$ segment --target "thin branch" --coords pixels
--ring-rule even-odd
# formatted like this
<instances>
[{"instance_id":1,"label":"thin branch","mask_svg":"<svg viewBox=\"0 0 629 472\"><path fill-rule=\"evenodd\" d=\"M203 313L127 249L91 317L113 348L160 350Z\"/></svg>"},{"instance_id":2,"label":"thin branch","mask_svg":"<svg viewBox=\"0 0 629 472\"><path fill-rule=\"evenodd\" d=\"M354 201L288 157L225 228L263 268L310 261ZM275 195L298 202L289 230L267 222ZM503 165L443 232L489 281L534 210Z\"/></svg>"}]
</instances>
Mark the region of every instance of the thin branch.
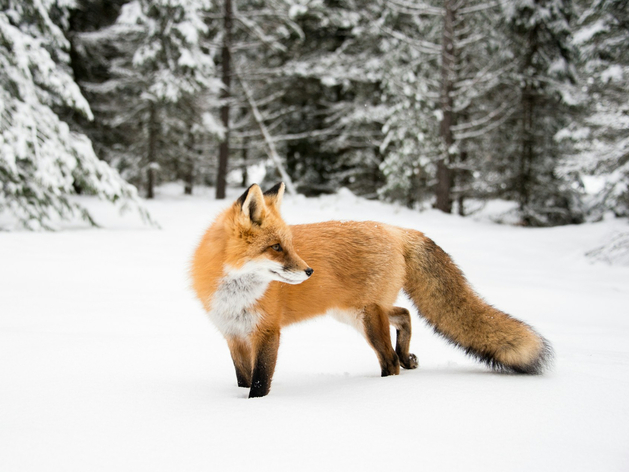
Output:
<instances>
[{"instance_id":1,"label":"thin branch","mask_svg":"<svg viewBox=\"0 0 629 472\"><path fill-rule=\"evenodd\" d=\"M495 109L481 118L465 123L451 126L451 129L456 132L461 131L467 130L481 126L489 122L494 118L502 113L509 107L513 106L514 101L505 101L501 106Z\"/></svg>"},{"instance_id":2,"label":"thin branch","mask_svg":"<svg viewBox=\"0 0 629 472\"><path fill-rule=\"evenodd\" d=\"M456 92L454 92L453 96L457 96L476 86L478 83L493 79L493 78L501 76L503 73L514 66L508 65L503 68L496 71L492 71L492 68L498 60L496 56L492 60L471 79L463 80L455 84Z\"/></svg>"},{"instance_id":3,"label":"thin branch","mask_svg":"<svg viewBox=\"0 0 629 472\"><path fill-rule=\"evenodd\" d=\"M482 33L477 33L479 34L472 35L464 39L460 40L455 40L454 43L455 48L459 49L463 49L467 46L476 42L480 40L486 39L486 35Z\"/></svg>"},{"instance_id":4,"label":"thin branch","mask_svg":"<svg viewBox=\"0 0 629 472\"><path fill-rule=\"evenodd\" d=\"M279 90L279 91L272 93L272 94L262 98L256 100L256 102L259 106L263 106L273 102L284 96L286 92L285 90Z\"/></svg>"},{"instance_id":5,"label":"thin branch","mask_svg":"<svg viewBox=\"0 0 629 472\"><path fill-rule=\"evenodd\" d=\"M438 16L443 16L445 10L443 8L435 7L419 2L411 2L403 0L388 0L386 3L395 7L405 10L404 13L415 14L415 15L420 14Z\"/></svg>"},{"instance_id":6,"label":"thin branch","mask_svg":"<svg viewBox=\"0 0 629 472\"><path fill-rule=\"evenodd\" d=\"M247 18L266 17L280 17L284 16L280 13L270 10L260 10L258 11L239 11L239 15ZM203 18L214 20L224 20L224 13L204 13Z\"/></svg>"},{"instance_id":7,"label":"thin branch","mask_svg":"<svg viewBox=\"0 0 629 472\"><path fill-rule=\"evenodd\" d=\"M332 129L325 130L316 130L300 133L280 135L274 137L274 141L289 141L300 140L310 138L320 137L324 137L338 134L338 130Z\"/></svg>"},{"instance_id":8,"label":"thin branch","mask_svg":"<svg viewBox=\"0 0 629 472\"><path fill-rule=\"evenodd\" d=\"M379 26L380 29L394 38L406 43L410 45L419 51L428 54L432 54L437 55L441 54L441 48L436 44L427 41L419 40L412 39L405 35L388 28L384 26Z\"/></svg>"},{"instance_id":9,"label":"thin branch","mask_svg":"<svg viewBox=\"0 0 629 472\"><path fill-rule=\"evenodd\" d=\"M484 128L479 129L475 131L471 131L462 133L454 133L455 139L458 141L466 139L474 138L479 137L495 129L504 123L515 111L515 107L513 107L498 120L491 123Z\"/></svg>"},{"instance_id":10,"label":"thin branch","mask_svg":"<svg viewBox=\"0 0 629 472\"><path fill-rule=\"evenodd\" d=\"M259 47L262 43L259 41L252 41L248 42L245 42L230 46L230 50L233 51L250 50L254 48ZM202 45L216 49L220 49L222 46L222 42L212 41L204 41Z\"/></svg>"},{"instance_id":11,"label":"thin branch","mask_svg":"<svg viewBox=\"0 0 629 472\"><path fill-rule=\"evenodd\" d=\"M292 195L296 195L296 190L289 175L285 170L280 158L275 147L274 141L265 124L262 116L254 99L251 91L246 83L238 73L234 66L234 72L240 83L249 104L250 108L263 136L269 151L269 157L271 158L285 183L287 191Z\"/></svg>"},{"instance_id":12,"label":"thin branch","mask_svg":"<svg viewBox=\"0 0 629 472\"><path fill-rule=\"evenodd\" d=\"M463 15L491 9L497 7L500 3L496 1L497 2L490 2L478 5L467 7L462 8L457 12Z\"/></svg>"},{"instance_id":13,"label":"thin branch","mask_svg":"<svg viewBox=\"0 0 629 472\"><path fill-rule=\"evenodd\" d=\"M247 28L253 34L268 47L271 49L283 52L287 50L285 46L275 41L271 38L266 35L256 23L249 20L238 13L233 16L237 20Z\"/></svg>"}]
</instances>

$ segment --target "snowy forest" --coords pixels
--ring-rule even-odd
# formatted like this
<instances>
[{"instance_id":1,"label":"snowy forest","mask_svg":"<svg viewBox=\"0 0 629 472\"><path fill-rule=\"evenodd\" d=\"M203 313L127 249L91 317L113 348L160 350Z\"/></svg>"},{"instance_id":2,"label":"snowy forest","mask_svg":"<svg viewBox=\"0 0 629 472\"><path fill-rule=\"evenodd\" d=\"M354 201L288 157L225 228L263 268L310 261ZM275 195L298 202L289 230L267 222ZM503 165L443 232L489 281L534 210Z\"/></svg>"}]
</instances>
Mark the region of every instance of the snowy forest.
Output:
<instances>
[{"instance_id":1,"label":"snowy forest","mask_svg":"<svg viewBox=\"0 0 629 472\"><path fill-rule=\"evenodd\" d=\"M208 472L285 472L420 470L444 472L629 472L629 52L629 0L0 0L0 472ZM532 327L553 346L555 363L542 375L517 375L493 370L467 355L465 345L445 339L420 309L443 297L462 331L478 332L482 323ZM260 254L250 240L270 227L247 230L227 216L248 186L256 182L268 193L281 179L286 185L280 213L289 229L278 231L314 271L300 292L275 279L259 287L248 265L264 267L275 242ZM235 374L230 348L206 311L215 301L243 325L273 318L282 326L279 348L270 395L250 400ZM385 317L378 326L397 348L403 335L419 366L384 377L363 317L374 305ZM198 270L225 275L204 301L195 296L191 269L196 247L225 248L225 254ZM406 285L427 298L417 305L402 292L383 306L366 296L388 285L377 271L399 280L404 269ZM490 328L484 336L489 360L494 340L504 337L507 354L519 345L519 329L507 335ZM417 231L429 238L415 254L394 239L416 240ZM496 308L479 322L474 292ZM317 252L314 263L301 252L305 239ZM286 326L303 315L327 306L318 317ZM285 309L276 296L308 309ZM225 231L207 231L212 221L225 222ZM420 269L395 267L401 257ZM513 319L492 320L498 309ZM237 345L253 347L253 333ZM374 228L346 238L355 227Z\"/></svg>"},{"instance_id":2,"label":"snowy forest","mask_svg":"<svg viewBox=\"0 0 629 472\"><path fill-rule=\"evenodd\" d=\"M344 186L359 196L393 202L415 209L433 207L447 213L468 214L487 200L499 199L512 202L512 222L526 226L549 226L594 221L606 215L629 216L629 8L626 0L222 0L0 0L0 212L10 213L29 229L47 228L55 217L92 217L73 196L90 193L124 206L143 208L142 198L153 199L158 184L180 181L189 195L197 185L214 186L217 200L225 197L226 185L248 186L252 167L266 169L265 183L285 180L289 192L310 195L332 193Z\"/></svg>"}]
</instances>

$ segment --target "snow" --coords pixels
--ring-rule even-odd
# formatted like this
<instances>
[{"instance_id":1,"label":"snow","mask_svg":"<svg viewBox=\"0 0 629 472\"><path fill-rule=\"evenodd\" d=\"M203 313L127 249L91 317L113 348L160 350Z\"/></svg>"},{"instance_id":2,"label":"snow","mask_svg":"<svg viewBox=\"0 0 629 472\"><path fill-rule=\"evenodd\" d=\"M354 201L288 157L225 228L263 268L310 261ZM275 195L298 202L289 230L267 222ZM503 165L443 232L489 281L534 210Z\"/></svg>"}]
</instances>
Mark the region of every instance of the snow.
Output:
<instances>
[{"instance_id":1,"label":"snow","mask_svg":"<svg viewBox=\"0 0 629 472\"><path fill-rule=\"evenodd\" d=\"M553 372L535 377L493 374L436 336L414 315L412 350L419 357L419 369L380 379L376 356L357 332L329 317L284 329L271 395L262 399L246 400L247 390L238 388L226 344L207 318L188 286L187 268L191 254L206 226L226 203L213 201L211 188L185 198L179 186L161 187L157 199L146 204L162 230L146 227L132 212L122 217L100 200L81 197L81 202L106 229L92 229L79 222L65 224L66 230L52 233L0 232L0 406L0 471L195 471L222 470L291 471L413 469L448 471L620 471L629 469L629 316L629 268L591 262L584 254L627 226L624 220L606 220L601 223L540 229L505 226L428 211L422 213L358 198L347 192L313 199L286 196L282 210L290 223L343 219L372 219L423 230L453 256L478 291L493 304L534 326L553 343L557 356ZM229 197L236 199L241 191L232 188Z\"/></svg>"},{"instance_id":2,"label":"snow","mask_svg":"<svg viewBox=\"0 0 629 472\"><path fill-rule=\"evenodd\" d=\"M599 19L591 24L584 27L576 31L573 35L573 43L576 45L582 45L592 40L595 35L601 32L606 32L609 28L605 20Z\"/></svg>"},{"instance_id":3,"label":"snow","mask_svg":"<svg viewBox=\"0 0 629 472\"><path fill-rule=\"evenodd\" d=\"M62 30L48 15L50 5L39 2L22 2L19 9L0 14L0 108L0 212L10 211L25 226L34 229L49 226L50 220L59 215L80 213L83 209L69 204L67 197L79 188L110 200L137 204L135 188L123 181L116 171L97 158L90 141L82 134L73 131L52 109L65 109L65 116L77 111L90 121L93 117L89 105L69 71L69 43ZM64 14L63 7L66 3L56 3L55 18L59 21Z\"/></svg>"},{"instance_id":4,"label":"snow","mask_svg":"<svg viewBox=\"0 0 629 472\"><path fill-rule=\"evenodd\" d=\"M623 78L623 67L617 64L613 64L606 69L601 73L601 79L603 83L614 82L621 82Z\"/></svg>"},{"instance_id":5,"label":"snow","mask_svg":"<svg viewBox=\"0 0 629 472\"><path fill-rule=\"evenodd\" d=\"M288 15L290 19L294 20L301 16L305 15L308 11L308 7L304 5L292 4L289 9L288 14Z\"/></svg>"}]
</instances>

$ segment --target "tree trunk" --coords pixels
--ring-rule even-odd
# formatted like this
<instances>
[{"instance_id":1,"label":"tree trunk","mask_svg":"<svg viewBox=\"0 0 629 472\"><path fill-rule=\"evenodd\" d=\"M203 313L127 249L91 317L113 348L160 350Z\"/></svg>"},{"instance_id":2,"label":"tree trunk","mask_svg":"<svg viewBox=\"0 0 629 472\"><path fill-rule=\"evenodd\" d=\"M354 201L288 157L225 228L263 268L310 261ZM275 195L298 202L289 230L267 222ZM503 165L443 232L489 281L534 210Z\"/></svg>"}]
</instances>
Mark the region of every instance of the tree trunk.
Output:
<instances>
[{"instance_id":1,"label":"tree trunk","mask_svg":"<svg viewBox=\"0 0 629 472\"><path fill-rule=\"evenodd\" d=\"M216 199L224 199L226 192L226 177L230 146L230 128L229 117L230 113L231 79L231 42L233 17L232 0L224 0L224 24L222 54L222 79L224 87L221 96L223 103L221 110L221 115L222 123L225 129L225 136L219 147L219 159L216 183Z\"/></svg>"},{"instance_id":2,"label":"tree trunk","mask_svg":"<svg viewBox=\"0 0 629 472\"><path fill-rule=\"evenodd\" d=\"M194 133L190 132L188 142L188 154L185 159L184 189L184 195L192 195L194 183L195 175L195 138Z\"/></svg>"},{"instance_id":3,"label":"tree trunk","mask_svg":"<svg viewBox=\"0 0 629 472\"><path fill-rule=\"evenodd\" d=\"M146 195L147 199L153 199L154 195L155 177L157 158L156 154L157 150L158 127L157 112L157 108L155 103L151 101L150 106L148 129L148 148L147 159L148 163L147 170L147 193Z\"/></svg>"},{"instance_id":4,"label":"tree trunk","mask_svg":"<svg viewBox=\"0 0 629 472\"><path fill-rule=\"evenodd\" d=\"M248 140L243 140L242 159L242 187L245 188L249 187L248 180L248 164L247 160L248 156Z\"/></svg>"},{"instance_id":5,"label":"tree trunk","mask_svg":"<svg viewBox=\"0 0 629 472\"><path fill-rule=\"evenodd\" d=\"M523 222L526 226L531 224L531 220L527 213L530 197L530 188L531 172L534 156L533 122L534 106L534 98L533 93L528 85L523 89L522 100L522 109L523 113L522 120L522 146L518 172L517 183L519 206L519 210L523 217Z\"/></svg>"},{"instance_id":6,"label":"tree trunk","mask_svg":"<svg viewBox=\"0 0 629 472\"><path fill-rule=\"evenodd\" d=\"M522 109L522 132L521 141L522 145L516 185L518 196L519 210L522 217L522 223L526 225L531 225L531 218L528 212L531 188L530 187L533 162L535 158L534 141L534 128L535 90L531 79L526 79L523 86L522 91L521 105ZM535 40L536 34L536 28L529 32L527 40L527 52L522 65L523 76L525 75L532 65L534 56L537 51L537 45Z\"/></svg>"},{"instance_id":7,"label":"tree trunk","mask_svg":"<svg viewBox=\"0 0 629 472\"><path fill-rule=\"evenodd\" d=\"M458 214L461 216L466 216L465 211L464 205L465 199L467 192L465 187L468 183L469 179L469 171L464 168L465 163L468 158L468 151L461 151L459 160L460 166L456 173L456 187L458 187L457 195L456 200L457 198Z\"/></svg>"},{"instance_id":8,"label":"tree trunk","mask_svg":"<svg viewBox=\"0 0 629 472\"><path fill-rule=\"evenodd\" d=\"M454 78L454 64L455 60L454 51L454 42L455 0L444 0L444 21L442 45L442 51L440 105L442 114L442 119L440 125L440 134L444 147L443 156L437 163L437 170L436 199L435 208L450 214L452 210L452 198L451 193L453 182L452 170L450 168L450 151L454 141L452 127L455 123L452 94Z\"/></svg>"}]
</instances>

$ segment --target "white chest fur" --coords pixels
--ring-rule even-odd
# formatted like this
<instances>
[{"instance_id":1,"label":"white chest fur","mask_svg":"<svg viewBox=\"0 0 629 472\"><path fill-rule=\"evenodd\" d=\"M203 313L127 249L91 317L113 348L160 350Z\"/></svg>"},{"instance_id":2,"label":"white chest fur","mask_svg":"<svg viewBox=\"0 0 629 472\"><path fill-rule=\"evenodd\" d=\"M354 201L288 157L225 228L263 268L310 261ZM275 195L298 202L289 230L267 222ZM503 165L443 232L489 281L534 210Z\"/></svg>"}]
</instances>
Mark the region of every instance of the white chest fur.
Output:
<instances>
[{"instance_id":1,"label":"white chest fur","mask_svg":"<svg viewBox=\"0 0 629 472\"><path fill-rule=\"evenodd\" d=\"M263 296L271 279L263 276L256 271L246 270L227 270L218 287L211 300L209 313L210 318L224 336L229 337L246 337L253 331L260 319L260 315L254 308L255 302Z\"/></svg>"}]
</instances>

